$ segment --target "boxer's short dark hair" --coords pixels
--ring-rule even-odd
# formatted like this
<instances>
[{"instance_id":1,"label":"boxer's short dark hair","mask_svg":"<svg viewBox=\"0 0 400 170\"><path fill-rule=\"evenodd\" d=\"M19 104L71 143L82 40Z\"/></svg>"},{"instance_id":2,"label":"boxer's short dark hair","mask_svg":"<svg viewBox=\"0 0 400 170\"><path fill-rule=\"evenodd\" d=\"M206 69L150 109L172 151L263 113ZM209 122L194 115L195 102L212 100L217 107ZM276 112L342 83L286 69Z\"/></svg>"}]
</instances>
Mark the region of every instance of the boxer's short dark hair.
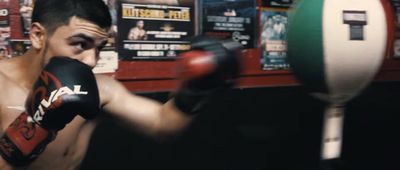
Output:
<instances>
[{"instance_id":1,"label":"boxer's short dark hair","mask_svg":"<svg viewBox=\"0 0 400 170\"><path fill-rule=\"evenodd\" d=\"M108 9L107 5L101 0L36 0L34 6L32 14L32 22L38 22L44 26L51 35L57 28L64 25L68 25L71 17L75 16L82 19L92 22L102 28L109 28L111 25L111 16Z\"/></svg>"}]
</instances>

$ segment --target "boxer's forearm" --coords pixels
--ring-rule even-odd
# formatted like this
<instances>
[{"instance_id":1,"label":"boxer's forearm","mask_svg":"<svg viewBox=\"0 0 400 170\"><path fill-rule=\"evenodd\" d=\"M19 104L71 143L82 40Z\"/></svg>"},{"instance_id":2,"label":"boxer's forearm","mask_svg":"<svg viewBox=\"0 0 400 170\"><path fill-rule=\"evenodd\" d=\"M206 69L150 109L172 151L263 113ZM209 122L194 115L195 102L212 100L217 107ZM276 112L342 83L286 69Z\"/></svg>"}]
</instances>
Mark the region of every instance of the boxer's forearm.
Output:
<instances>
[{"instance_id":1,"label":"boxer's forearm","mask_svg":"<svg viewBox=\"0 0 400 170\"><path fill-rule=\"evenodd\" d=\"M108 114L118 119L121 125L148 136L155 137L155 138L169 136L174 134L184 129L191 120L191 116L186 115L176 108L172 101L170 101L164 104L139 96L125 92L124 93L118 92L119 94L111 101L104 106L104 108Z\"/></svg>"},{"instance_id":2,"label":"boxer's forearm","mask_svg":"<svg viewBox=\"0 0 400 170\"><path fill-rule=\"evenodd\" d=\"M152 100L142 96L133 94L129 91L119 82L107 76L96 75L99 82L99 86L102 103L103 108L106 114L118 119L119 123L123 126L143 134L156 137L174 133L182 130L190 122L191 118L179 111L171 101L164 104L154 100Z\"/></svg>"},{"instance_id":3,"label":"boxer's forearm","mask_svg":"<svg viewBox=\"0 0 400 170\"><path fill-rule=\"evenodd\" d=\"M184 113L177 108L174 102L174 100L170 100L163 106L158 125L158 136L163 136L174 135L181 132L186 129L186 127L190 124L193 119L194 115L190 115L186 113Z\"/></svg>"}]
</instances>

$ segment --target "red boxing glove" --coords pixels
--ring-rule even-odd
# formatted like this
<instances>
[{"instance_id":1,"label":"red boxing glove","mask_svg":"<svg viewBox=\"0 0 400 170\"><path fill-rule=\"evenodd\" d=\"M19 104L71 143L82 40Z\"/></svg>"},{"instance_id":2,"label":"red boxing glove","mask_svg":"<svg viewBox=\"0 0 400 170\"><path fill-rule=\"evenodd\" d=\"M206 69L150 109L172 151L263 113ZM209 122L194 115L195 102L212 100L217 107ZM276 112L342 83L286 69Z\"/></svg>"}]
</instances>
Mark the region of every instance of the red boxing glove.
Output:
<instances>
[{"instance_id":1,"label":"red boxing glove","mask_svg":"<svg viewBox=\"0 0 400 170\"><path fill-rule=\"evenodd\" d=\"M208 74L213 73L217 66L217 64L214 58L214 54L211 52L199 50L194 50L192 51L186 52L181 54L180 57L180 66L179 70L180 74L180 78L184 81L189 81L191 80L200 78Z\"/></svg>"},{"instance_id":2,"label":"red boxing glove","mask_svg":"<svg viewBox=\"0 0 400 170\"><path fill-rule=\"evenodd\" d=\"M209 37L199 36L194 38L191 42L192 50L181 54L179 60L178 70L180 74L179 74L182 80L182 84L176 95L174 100L177 107L178 108L185 113L190 114L195 114L207 100L207 97L216 92L222 89L229 88L233 86L240 71L241 51L240 53L241 44L235 41L226 40L224 41L217 40Z\"/></svg>"},{"instance_id":3,"label":"red boxing glove","mask_svg":"<svg viewBox=\"0 0 400 170\"><path fill-rule=\"evenodd\" d=\"M43 70L39 78L35 83L26 103L26 111L21 114L7 129L4 135L0 140L0 150L1 156L11 164L15 166L20 166L25 165L31 162L46 148L47 144L54 140L58 131L62 129L78 114L86 118L93 118L99 110L99 96L96 81L90 67L76 60L65 57L53 57Z\"/></svg>"}]
</instances>

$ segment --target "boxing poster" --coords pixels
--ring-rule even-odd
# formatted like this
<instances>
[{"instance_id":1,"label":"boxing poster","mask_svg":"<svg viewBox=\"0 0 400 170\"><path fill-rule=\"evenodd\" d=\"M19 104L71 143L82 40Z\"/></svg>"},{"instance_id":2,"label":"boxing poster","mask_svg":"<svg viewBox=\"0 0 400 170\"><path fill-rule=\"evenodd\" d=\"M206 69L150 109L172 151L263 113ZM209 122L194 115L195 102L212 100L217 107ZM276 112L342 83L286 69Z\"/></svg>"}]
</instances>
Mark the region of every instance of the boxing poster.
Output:
<instances>
[{"instance_id":1,"label":"boxing poster","mask_svg":"<svg viewBox=\"0 0 400 170\"><path fill-rule=\"evenodd\" d=\"M128 3L120 3L118 13L118 19L117 23L118 31L118 38L117 45L120 60L166 60L175 59L180 52L190 50L189 38L195 35L194 8L194 1L191 3L186 3L182 5L166 5L150 4Z\"/></svg>"},{"instance_id":2,"label":"boxing poster","mask_svg":"<svg viewBox=\"0 0 400 170\"><path fill-rule=\"evenodd\" d=\"M257 0L203 0L200 5L202 10L201 11L201 17L200 32L205 35L220 39L231 39L240 43L246 48L255 48L257 40L255 36L257 32L256 16Z\"/></svg>"},{"instance_id":3,"label":"boxing poster","mask_svg":"<svg viewBox=\"0 0 400 170\"><path fill-rule=\"evenodd\" d=\"M286 50L287 50L286 46L287 30L286 30L288 22L287 16L287 12L282 10L262 10L260 18L261 18L261 62L261 66L262 70L278 70L289 69L289 64L287 59Z\"/></svg>"},{"instance_id":4,"label":"boxing poster","mask_svg":"<svg viewBox=\"0 0 400 170\"><path fill-rule=\"evenodd\" d=\"M0 59L10 58L8 57L10 57L8 41L10 37L11 33L10 26L10 13L7 5L5 4L0 4Z\"/></svg>"},{"instance_id":5,"label":"boxing poster","mask_svg":"<svg viewBox=\"0 0 400 170\"><path fill-rule=\"evenodd\" d=\"M9 58L11 57L10 52L9 46L7 41L0 41L0 60Z\"/></svg>"},{"instance_id":6,"label":"boxing poster","mask_svg":"<svg viewBox=\"0 0 400 170\"><path fill-rule=\"evenodd\" d=\"M26 36L29 34L29 31L31 23L31 18L34 4L34 0L20 0L20 7L19 12L21 15L21 26L23 34Z\"/></svg>"},{"instance_id":7,"label":"boxing poster","mask_svg":"<svg viewBox=\"0 0 400 170\"><path fill-rule=\"evenodd\" d=\"M395 16L395 22L396 26L395 27L395 38L393 48L393 57L396 59L400 59L400 1L396 0L391 0L392 6L394 10Z\"/></svg>"},{"instance_id":8,"label":"boxing poster","mask_svg":"<svg viewBox=\"0 0 400 170\"><path fill-rule=\"evenodd\" d=\"M109 12L111 16L111 26L109 30L108 31L108 39L107 43L103 49L102 51L116 51L116 47L117 31L117 9L118 3L117 5L117 0L103 0L103 2L107 5Z\"/></svg>"},{"instance_id":9,"label":"boxing poster","mask_svg":"<svg viewBox=\"0 0 400 170\"><path fill-rule=\"evenodd\" d=\"M262 0L261 3L262 1L262 5L263 7L272 8L289 8L291 7L295 0Z\"/></svg>"},{"instance_id":10,"label":"boxing poster","mask_svg":"<svg viewBox=\"0 0 400 170\"><path fill-rule=\"evenodd\" d=\"M10 14L9 9L5 6L0 6L0 32L1 36L0 37L0 41L4 41L10 37Z\"/></svg>"},{"instance_id":11,"label":"boxing poster","mask_svg":"<svg viewBox=\"0 0 400 170\"><path fill-rule=\"evenodd\" d=\"M11 51L11 57L17 57L22 55L27 51L30 49L31 45L31 41L26 39L12 39L8 42L10 43Z\"/></svg>"}]
</instances>

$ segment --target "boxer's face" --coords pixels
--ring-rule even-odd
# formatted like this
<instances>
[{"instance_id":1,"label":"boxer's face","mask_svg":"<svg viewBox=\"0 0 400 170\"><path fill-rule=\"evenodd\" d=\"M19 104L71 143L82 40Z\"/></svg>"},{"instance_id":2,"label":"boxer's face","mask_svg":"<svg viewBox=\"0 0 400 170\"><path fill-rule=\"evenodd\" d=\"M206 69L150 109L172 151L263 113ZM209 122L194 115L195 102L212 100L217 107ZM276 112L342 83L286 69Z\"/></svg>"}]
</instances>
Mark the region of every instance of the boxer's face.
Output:
<instances>
[{"instance_id":1,"label":"boxer's face","mask_svg":"<svg viewBox=\"0 0 400 170\"><path fill-rule=\"evenodd\" d=\"M137 22L137 27L142 28L144 27L144 21L141 20Z\"/></svg>"},{"instance_id":2,"label":"boxer's face","mask_svg":"<svg viewBox=\"0 0 400 170\"><path fill-rule=\"evenodd\" d=\"M46 43L47 46L43 47L45 52L45 62L47 63L51 57L56 56L65 56L79 60L84 63L94 68L99 57L99 51L104 47L107 42L107 36L108 38L107 30L103 29L96 25L92 23L82 19L76 17L72 17L70 21L69 25L59 27L55 31L47 40Z\"/></svg>"}]
</instances>

